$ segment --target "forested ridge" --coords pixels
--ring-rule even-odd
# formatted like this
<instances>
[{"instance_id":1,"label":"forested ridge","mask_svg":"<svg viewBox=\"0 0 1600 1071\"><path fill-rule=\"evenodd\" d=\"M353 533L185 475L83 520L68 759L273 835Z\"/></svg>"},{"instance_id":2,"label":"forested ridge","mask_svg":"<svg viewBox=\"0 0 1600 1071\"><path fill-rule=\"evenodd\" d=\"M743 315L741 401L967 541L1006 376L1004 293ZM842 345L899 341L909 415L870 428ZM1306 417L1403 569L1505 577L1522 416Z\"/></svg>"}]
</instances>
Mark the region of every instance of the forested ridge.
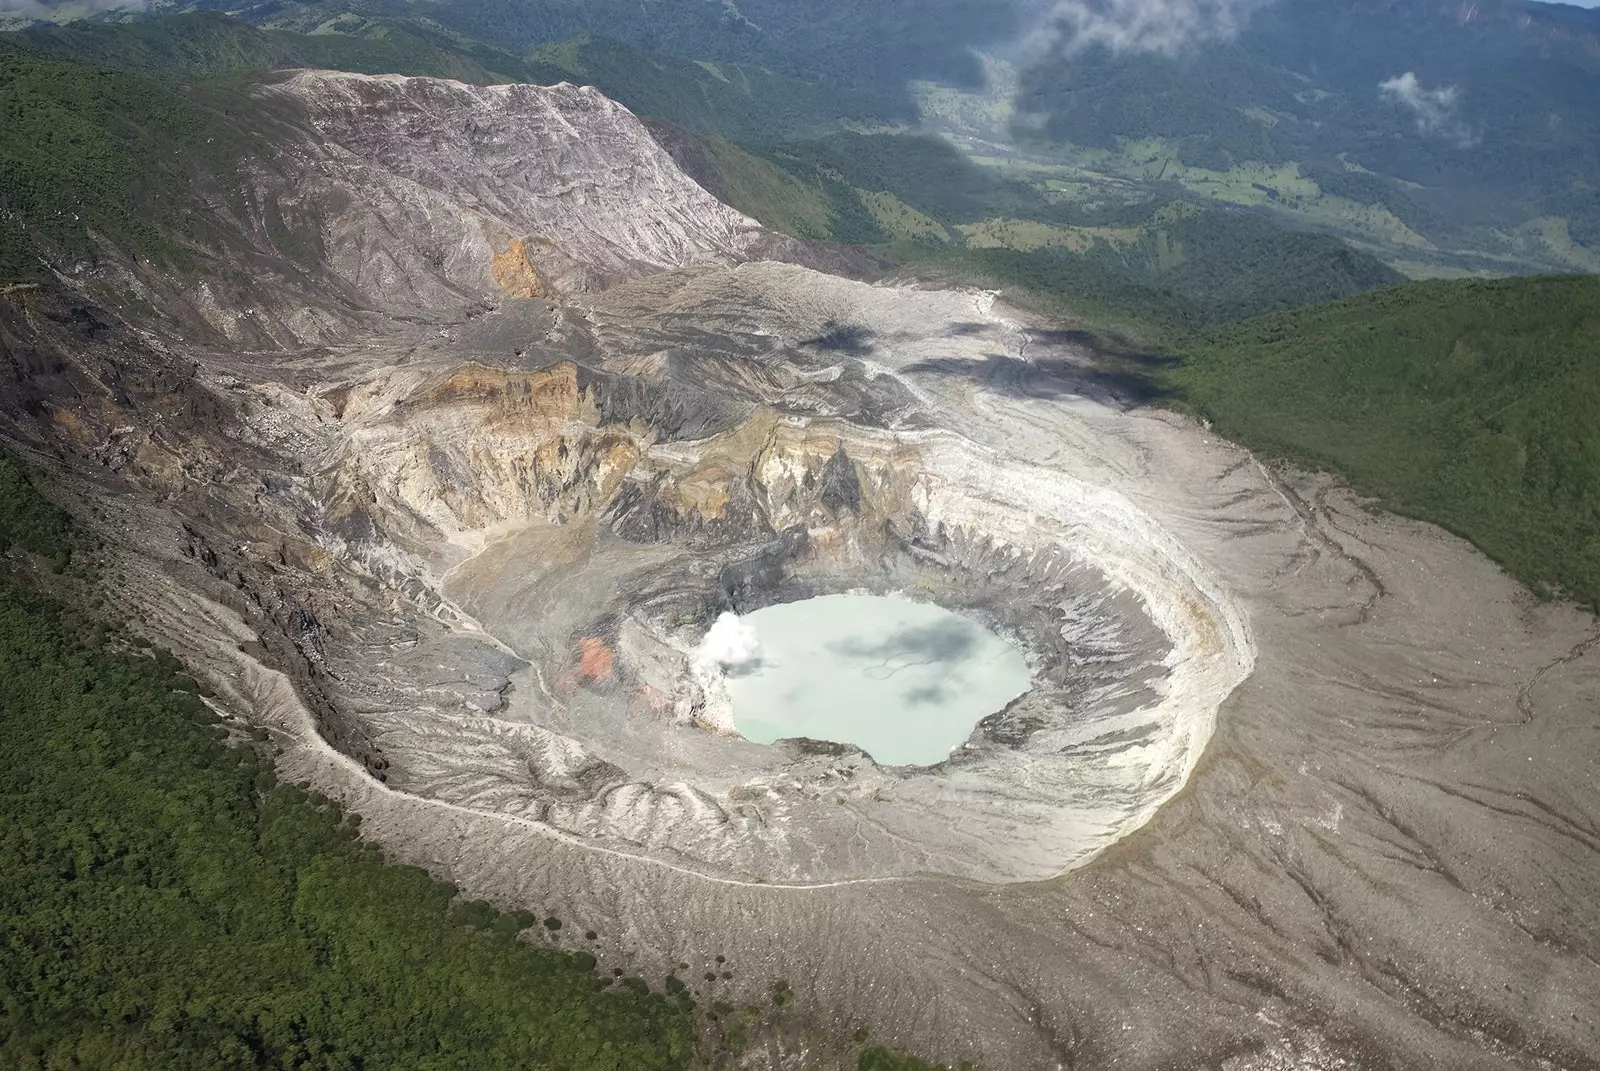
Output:
<instances>
[{"instance_id":1,"label":"forested ridge","mask_svg":"<svg viewBox=\"0 0 1600 1071\"><path fill-rule=\"evenodd\" d=\"M1133 334L1148 343L1165 342L1194 329L1347 296L1403 282L1405 277L1373 257L1329 236L1286 229L1256 213L1187 202L1084 205L1049 200L1038 189L974 164L941 138L846 132L752 148L669 130L658 134L682 165L716 195L767 224L806 237L869 245L912 272L932 271L964 281L1027 290L1047 309L1093 328ZM875 194L885 194L922 222L921 234L898 234L865 204ZM1026 231L1030 223L1071 244L1018 248L1008 242L1010 231ZM967 240L962 228L977 224L996 244Z\"/></svg>"},{"instance_id":2,"label":"forested ridge","mask_svg":"<svg viewBox=\"0 0 1600 1071\"><path fill-rule=\"evenodd\" d=\"M1565 593L1600 611L1600 277L1423 282L1213 329L1182 346L1183 362L1163 375L1167 386L1229 437L1273 454L1335 470L1390 509L1416 516L1457 532L1537 590Z\"/></svg>"},{"instance_id":3,"label":"forested ridge","mask_svg":"<svg viewBox=\"0 0 1600 1071\"><path fill-rule=\"evenodd\" d=\"M161 79L140 74L41 58L0 40L0 283L47 277L40 257L65 263L89 253L91 231L148 254L180 258L182 243L175 241L195 171L226 156L237 144L233 130L191 93Z\"/></svg>"}]
</instances>

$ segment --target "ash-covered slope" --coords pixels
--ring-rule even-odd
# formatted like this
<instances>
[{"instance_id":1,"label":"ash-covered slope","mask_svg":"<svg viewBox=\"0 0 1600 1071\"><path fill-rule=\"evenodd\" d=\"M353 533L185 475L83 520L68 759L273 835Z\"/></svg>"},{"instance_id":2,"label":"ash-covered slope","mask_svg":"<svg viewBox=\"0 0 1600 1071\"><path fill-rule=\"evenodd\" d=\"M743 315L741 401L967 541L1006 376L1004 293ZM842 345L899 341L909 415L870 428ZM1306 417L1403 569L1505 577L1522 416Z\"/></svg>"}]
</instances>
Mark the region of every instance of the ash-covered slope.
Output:
<instances>
[{"instance_id":1,"label":"ash-covered slope","mask_svg":"<svg viewBox=\"0 0 1600 1071\"><path fill-rule=\"evenodd\" d=\"M432 78L301 71L256 88L236 108L237 137L255 148L232 172L206 178L204 206L181 239L203 265L199 272L164 273L147 260L105 247L94 274L116 281L102 299L136 313L130 295L238 348L293 348L331 343L390 329L396 321L456 320L507 298L562 298L665 269L701 264L727 264L797 245L767 234L752 220L720 203L681 171L632 113L590 89L571 86L474 86Z\"/></svg>"},{"instance_id":2,"label":"ash-covered slope","mask_svg":"<svg viewBox=\"0 0 1600 1071\"><path fill-rule=\"evenodd\" d=\"M785 977L811 1021L994 1067L1505 1068L1597 1066L1600 908L1584 894L1600 876L1591 765L1600 682L1593 621L1562 605L1537 604L1466 546L1424 526L1374 514L1323 481L1284 478L1191 422L1119 405L1073 337L1043 329L984 293L856 282L759 257L769 240L687 182L620 110L588 93L302 73L255 95L263 147L197 216L207 271L169 272L112 247L62 284L0 293L0 428L58 474L117 550L113 595L149 634L182 653L241 721L272 730L285 775L339 794L390 851L508 905L536 905L619 936L604 955L655 977L691 960L702 1000L761 1001ZM715 688L689 675L689 650L720 611L844 588L915 591L983 619L1029 652L1033 687L938 768L886 770L848 747L751 745L720 726ZM751 1066L852 1065L849 1044L753 1051Z\"/></svg>"},{"instance_id":3,"label":"ash-covered slope","mask_svg":"<svg viewBox=\"0 0 1600 1071\"><path fill-rule=\"evenodd\" d=\"M437 267L452 283L488 293L496 283L513 297L539 297L590 289L610 280L699 263L729 263L743 256L758 237L758 224L723 205L685 176L632 113L588 87L506 85L482 87L436 79L304 71L265 91L300 105L328 151L316 161L322 186L335 185L348 200L325 254L331 264L365 291L384 295L403 271L390 263L395 236L427 233L436 244Z\"/></svg>"},{"instance_id":4,"label":"ash-covered slope","mask_svg":"<svg viewBox=\"0 0 1600 1071\"><path fill-rule=\"evenodd\" d=\"M196 357L195 388L221 391L219 426L179 428L163 443L148 420L68 424L81 438L110 440L149 486L213 501L184 508L191 557L248 588L251 569L221 566L217 546L281 532L273 580L293 643L315 671L320 732L391 785L447 805L534 821L634 857L735 880L803 885L933 872L1001 882L1047 877L1079 864L1146 820L1197 763L1221 701L1248 671L1254 654L1243 616L1203 565L1112 487L1010 462L972 439L964 406L948 407L895 373L900 366L1020 353L1030 338L980 294L874 287L794 266L735 263L765 236L687 179L630 114L592 91L303 72L257 91L258 106L277 121L276 153L241 169L250 184L224 241L272 240L278 279L159 278L209 329L206 349L172 332L151 342ZM736 737L719 684L695 677L691 651L718 613L851 588L920 593L986 619L1030 654L1034 688L985 720L959 754L932 770L883 771L864 754L757 747ZM392 601L455 627L394 656ZM326 576L342 576L353 601L322 608ZM297 301L318 280L330 286L316 320ZM232 519L204 524L222 499ZM824 483L854 488L819 498Z\"/></svg>"}]
</instances>

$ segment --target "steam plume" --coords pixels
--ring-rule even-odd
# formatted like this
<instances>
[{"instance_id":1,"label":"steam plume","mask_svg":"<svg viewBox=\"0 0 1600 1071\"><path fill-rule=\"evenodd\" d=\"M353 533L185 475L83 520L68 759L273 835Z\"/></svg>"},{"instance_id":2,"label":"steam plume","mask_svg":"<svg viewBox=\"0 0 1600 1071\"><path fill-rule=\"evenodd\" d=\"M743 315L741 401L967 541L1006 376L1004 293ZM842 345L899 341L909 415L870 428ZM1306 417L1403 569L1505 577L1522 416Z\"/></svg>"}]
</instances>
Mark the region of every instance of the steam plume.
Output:
<instances>
[{"instance_id":1,"label":"steam plume","mask_svg":"<svg viewBox=\"0 0 1600 1071\"><path fill-rule=\"evenodd\" d=\"M1273 0L1057 0L1053 19L1060 45L1071 53L1099 45L1114 52L1151 52L1172 56L1197 43L1230 39L1238 34L1255 12Z\"/></svg>"},{"instance_id":2,"label":"steam plume","mask_svg":"<svg viewBox=\"0 0 1600 1071\"><path fill-rule=\"evenodd\" d=\"M726 670L746 668L760 661L761 647L755 629L732 612L723 612L707 633L696 652L694 666L696 674L703 680L711 679Z\"/></svg>"},{"instance_id":3,"label":"steam plume","mask_svg":"<svg viewBox=\"0 0 1600 1071\"><path fill-rule=\"evenodd\" d=\"M761 660L761 647L754 628L731 612L723 612L709 630L694 653L691 665L692 676L699 687L701 702L697 714L700 719L731 733L738 733L733 717L731 698L726 687L726 671L754 668ZM691 707L680 705L679 714L684 720L696 713Z\"/></svg>"}]
</instances>

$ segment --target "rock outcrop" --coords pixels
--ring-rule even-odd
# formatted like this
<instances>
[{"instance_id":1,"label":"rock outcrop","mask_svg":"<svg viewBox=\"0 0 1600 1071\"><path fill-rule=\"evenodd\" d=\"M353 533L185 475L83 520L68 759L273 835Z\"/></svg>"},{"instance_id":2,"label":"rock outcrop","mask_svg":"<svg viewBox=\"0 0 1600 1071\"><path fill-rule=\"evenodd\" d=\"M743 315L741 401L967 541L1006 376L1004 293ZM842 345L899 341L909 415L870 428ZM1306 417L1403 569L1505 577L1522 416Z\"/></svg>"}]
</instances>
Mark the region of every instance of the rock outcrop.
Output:
<instances>
[{"instance_id":1,"label":"rock outcrop","mask_svg":"<svg viewBox=\"0 0 1600 1071\"><path fill-rule=\"evenodd\" d=\"M427 235L428 245L410 252L433 259L437 274L457 288L486 293L495 282L517 298L597 291L610 281L698 263L730 263L741 259L761 235L758 224L720 203L683 173L632 113L587 86L471 86L439 79L307 71L264 90L302 109L323 150L307 161L318 175L307 192L342 202L326 237L326 261L362 293L387 300L397 281L418 273L395 259L418 235Z\"/></svg>"}]
</instances>

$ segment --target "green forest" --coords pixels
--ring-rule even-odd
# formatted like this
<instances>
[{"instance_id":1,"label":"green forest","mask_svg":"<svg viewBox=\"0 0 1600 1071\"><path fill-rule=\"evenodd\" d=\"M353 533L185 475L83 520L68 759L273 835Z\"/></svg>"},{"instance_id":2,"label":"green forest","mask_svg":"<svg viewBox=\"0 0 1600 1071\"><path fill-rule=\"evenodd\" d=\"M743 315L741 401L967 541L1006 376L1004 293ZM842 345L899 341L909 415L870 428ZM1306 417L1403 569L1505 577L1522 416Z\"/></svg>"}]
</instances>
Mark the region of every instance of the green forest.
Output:
<instances>
[{"instance_id":1,"label":"green forest","mask_svg":"<svg viewBox=\"0 0 1600 1071\"><path fill-rule=\"evenodd\" d=\"M1085 254L1059 249L958 248L902 250L911 267L947 271L959 279L1025 292L1041 309L1105 335L1108 344L1120 337L1147 348L1175 346L1193 331L1279 310L1285 310L1401 283L1399 274L1329 237L1275 230L1259 231L1240 220L1213 227L1209 211L1189 224L1155 230L1129 248L1100 247ZM1181 258L1167 263L1152 255L1152 245L1183 251Z\"/></svg>"},{"instance_id":2,"label":"green forest","mask_svg":"<svg viewBox=\"0 0 1600 1071\"><path fill-rule=\"evenodd\" d=\"M426 75L482 84L512 82L550 84L561 81L591 84L638 113L663 118L689 129L766 142L801 136L848 121L872 124L914 121L914 110L881 91L803 79L761 67L695 62L587 32L518 55L417 20L348 16L338 22L338 32L301 33L256 25L217 12L198 12L169 18L115 25L87 22L35 27L9 36L14 47L33 56L170 79L262 75L277 68L316 67L360 72Z\"/></svg>"},{"instance_id":3,"label":"green forest","mask_svg":"<svg viewBox=\"0 0 1600 1071\"><path fill-rule=\"evenodd\" d=\"M1468 539L1535 590L1566 594L1600 610L1600 277L1547 278L1419 283L1210 330L1181 348L1184 360L1163 375L1167 387L1229 437L1272 454L1336 471L1388 508L1438 524Z\"/></svg>"},{"instance_id":4,"label":"green forest","mask_svg":"<svg viewBox=\"0 0 1600 1071\"><path fill-rule=\"evenodd\" d=\"M38 493L22 465L8 453L0 449L0 555L15 547L30 552L50 562L58 573L71 561L74 539L70 516Z\"/></svg>"},{"instance_id":5,"label":"green forest","mask_svg":"<svg viewBox=\"0 0 1600 1071\"><path fill-rule=\"evenodd\" d=\"M911 271L933 272L967 282L1026 290L1044 309L1095 329L1133 336L1146 344L1164 344L1199 328L1348 296L1404 282L1404 275L1333 237L1284 228L1257 213L1193 203L1155 202L1090 206L1049 200L1037 188L976 165L940 138L844 132L761 147L741 146L722 139L666 130L663 140L684 168L715 194L770 226L805 237L874 246L882 257ZM979 247L960 239L960 225L987 222L1003 233L1010 220L1064 228L1114 228L1128 236L1118 243L1096 239L1088 249ZM945 228L943 239L898 240L868 212L863 197L884 193Z\"/></svg>"},{"instance_id":6,"label":"green forest","mask_svg":"<svg viewBox=\"0 0 1600 1071\"><path fill-rule=\"evenodd\" d=\"M228 128L189 94L164 81L147 76L39 58L0 41L0 284L41 276L40 254L66 259L87 253L89 230L126 242L135 249L170 255L177 252L174 235L181 227L179 216L197 161L217 158L236 144Z\"/></svg>"}]
</instances>

